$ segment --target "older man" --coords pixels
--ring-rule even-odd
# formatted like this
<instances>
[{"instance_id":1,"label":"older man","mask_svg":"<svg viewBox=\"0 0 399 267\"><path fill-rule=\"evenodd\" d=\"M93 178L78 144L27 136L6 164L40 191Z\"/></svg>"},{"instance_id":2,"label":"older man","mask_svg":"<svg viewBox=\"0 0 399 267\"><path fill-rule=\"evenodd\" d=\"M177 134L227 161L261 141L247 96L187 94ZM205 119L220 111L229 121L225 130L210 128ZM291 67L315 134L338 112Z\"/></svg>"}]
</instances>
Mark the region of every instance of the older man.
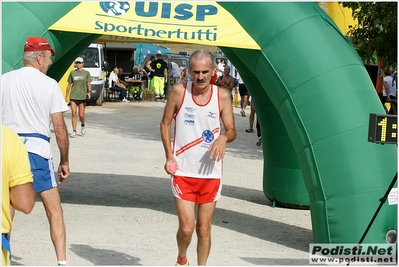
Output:
<instances>
[{"instance_id":1,"label":"older man","mask_svg":"<svg viewBox=\"0 0 399 267\"><path fill-rule=\"evenodd\" d=\"M34 179L33 184L35 190L41 197L50 225L50 235L55 249L57 260L57 265L66 265L66 233L59 192L56 186L68 178L70 174L69 165L69 138L63 114L68 108L57 82L45 74L52 63L51 57L56 55L48 41L37 36L27 38L24 48L23 59L25 66L2 75L1 85L2 109L2 122L21 136L29 154L29 158ZM55 177L52 160L52 151L50 143L50 122L52 122L57 143L60 153L60 162L57 170L59 179L58 184Z\"/></svg>"},{"instance_id":2,"label":"older man","mask_svg":"<svg viewBox=\"0 0 399 267\"><path fill-rule=\"evenodd\" d=\"M203 50L198 50L191 55L189 62L189 71L193 81L186 84L177 83L173 86L168 99L160 126L163 145L165 150L166 162L164 167L167 173L172 175L171 185L179 220L179 227L176 235L178 248L177 265L188 265L187 251L195 228L198 236L197 251L197 265L205 265L210 254L211 242L211 223L217 200L221 197L223 166L223 160L228 142L232 142L236 137L231 101L227 91L210 84L211 77L214 71L214 58L210 52ZM171 144L171 131L172 120L174 120L174 132L173 150ZM197 216L195 216L195 208L198 204ZM222 121L224 128L220 127Z\"/></svg>"},{"instance_id":3,"label":"older man","mask_svg":"<svg viewBox=\"0 0 399 267\"><path fill-rule=\"evenodd\" d=\"M119 72L119 68L117 67L115 67L113 71L110 75L109 78L109 88L111 91L115 91L119 92L119 97L121 101L125 103L129 103L130 101L126 99L126 92L127 90L125 85L121 83L118 76Z\"/></svg>"}]
</instances>

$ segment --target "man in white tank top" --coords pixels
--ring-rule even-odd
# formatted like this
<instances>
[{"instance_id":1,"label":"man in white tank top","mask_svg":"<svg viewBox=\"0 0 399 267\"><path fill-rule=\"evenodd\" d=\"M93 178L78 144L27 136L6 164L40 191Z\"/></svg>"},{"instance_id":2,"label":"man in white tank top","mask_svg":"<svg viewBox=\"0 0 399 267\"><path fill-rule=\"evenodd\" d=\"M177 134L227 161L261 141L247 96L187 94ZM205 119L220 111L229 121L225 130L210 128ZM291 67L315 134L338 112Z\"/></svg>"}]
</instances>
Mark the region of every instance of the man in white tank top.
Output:
<instances>
[{"instance_id":1,"label":"man in white tank top","mask_svg":"<svg viewBox=\"0 0 399 267\"><path fill-rule=\"evenodd\" d=\"M222 185L221 181L223 173L223 161L227 143L233 141L236 137L232 104L229 92L210 84L210 81L215 69L215 62L212 54L204 50L197 50L190 57L188 70L193 81L186 84L177 83L173 86L168 99L160 126L166 159L164 167L167 173L171 175L171 185L179 221L179 228L177 232L178 255L176 265L188 265L187 251L194 229L196 229L198 238L197 251L197 265L206 265L211 245L211 223L216 203L220 196ZM171 132L172 121L174 121L174 138L172 147ZM195 222L195 208L198 204L197 222ZM222 132L221 122L226 130Z\"/></svg>"}]
</instances>

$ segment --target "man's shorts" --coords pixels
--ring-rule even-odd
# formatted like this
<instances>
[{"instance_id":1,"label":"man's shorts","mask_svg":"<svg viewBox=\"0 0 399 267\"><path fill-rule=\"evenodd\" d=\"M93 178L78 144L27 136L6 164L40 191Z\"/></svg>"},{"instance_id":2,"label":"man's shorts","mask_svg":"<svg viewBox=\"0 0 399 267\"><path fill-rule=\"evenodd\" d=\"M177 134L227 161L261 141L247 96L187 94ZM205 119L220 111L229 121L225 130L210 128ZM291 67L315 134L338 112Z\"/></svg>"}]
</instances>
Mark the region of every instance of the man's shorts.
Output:
<instances>
[{"instance_id":1,"label":"man's shorts","mask_svg":"<svg viewBox=\"0 0 399 267\"><path fill-rule=\"evenodd\" d=\"M31 167L31 171L33 174L33 185L35 192L39 193L46 190L53 188L57 186L57 184L54 173L54 167L53 163L51 159L46 159L36 154L32 153L28 153Z\"/></svg>"},{"instance_id":2,"label":"man's shorts","mask_svg":"<svg viewBox=\"0 0 399 267\"><path fill-rule=\"evenodd\" d=\"M197 204L201 204L215 202L220 199L221 195L222 185L221 179L210 179L196 178L192 178L181 176L172 176L171 183L173 195L177 198L193 202Z\"/></svg>"},{"instance_id":3,"label":"man's shorts","mask_svg":"<svg viewBox=\"0 0 399 267\"><path fill-rule=\"evenodd\" d=\"M248 95L248 91L245 85L246 84L239 84L239 90L240 96L243 96Z\"/></svg>"}]
</instances>

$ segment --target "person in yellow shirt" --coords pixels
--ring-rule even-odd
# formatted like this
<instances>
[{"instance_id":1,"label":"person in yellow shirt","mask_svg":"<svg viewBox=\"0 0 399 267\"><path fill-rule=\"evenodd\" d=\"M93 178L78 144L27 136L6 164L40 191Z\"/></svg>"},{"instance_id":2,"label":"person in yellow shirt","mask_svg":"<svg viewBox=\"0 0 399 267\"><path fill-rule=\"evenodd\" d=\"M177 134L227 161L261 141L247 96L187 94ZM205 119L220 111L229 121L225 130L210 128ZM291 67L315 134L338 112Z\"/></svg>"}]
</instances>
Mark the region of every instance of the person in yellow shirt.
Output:
<instances>
[{"instance_id":1,"label":"person in yellow shirt","mask_svg":"<svg viewBox=\"0 0 399 267\"><path fill-rule=\"evenodd\" d=\"M11 256L9 240L12 227L11 206L15 209L29 214L33 208L35 201L35 192L32 184L33 180L33 176L31 170L27 150L20 138L15 132L6 126L2 125L1 139L2 143L1 150L2 148L2 265L10 265L10 258Z\"/></svg>"}]
</instances>

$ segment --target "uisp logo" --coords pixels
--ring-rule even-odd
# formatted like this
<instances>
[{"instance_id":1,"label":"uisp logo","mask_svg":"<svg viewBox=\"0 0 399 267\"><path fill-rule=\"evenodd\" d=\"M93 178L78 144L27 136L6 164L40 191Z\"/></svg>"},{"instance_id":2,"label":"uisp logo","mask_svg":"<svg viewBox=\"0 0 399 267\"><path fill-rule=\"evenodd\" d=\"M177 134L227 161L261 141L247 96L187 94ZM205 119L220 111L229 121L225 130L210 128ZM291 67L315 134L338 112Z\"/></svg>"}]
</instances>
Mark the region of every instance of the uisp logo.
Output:
<instances>
[{"instance_id":1,"label":"uisp logo","mask_svg":"<svg viewBox=\"0 0 399 267\"><path fill-rule=\"evenodd\" d=\"M108 2L99 2L100 6L104 12L110 15L115 16L119 16L125 14L130 8L130 6L129 2L119 1L112 1Z\"/></svg>"},{"instance_id":2,"label":"uisp logo","mask_svg":"<svg viewBox=\"0 0 399 267\"><path fill-rule=\"evenodd\" d=\"M207 143L211 143L214 139L214 135L212 131L208 130L204 130L206 131L203 131L202 136L203 141Z\"/></svg>"}]
</instances>

